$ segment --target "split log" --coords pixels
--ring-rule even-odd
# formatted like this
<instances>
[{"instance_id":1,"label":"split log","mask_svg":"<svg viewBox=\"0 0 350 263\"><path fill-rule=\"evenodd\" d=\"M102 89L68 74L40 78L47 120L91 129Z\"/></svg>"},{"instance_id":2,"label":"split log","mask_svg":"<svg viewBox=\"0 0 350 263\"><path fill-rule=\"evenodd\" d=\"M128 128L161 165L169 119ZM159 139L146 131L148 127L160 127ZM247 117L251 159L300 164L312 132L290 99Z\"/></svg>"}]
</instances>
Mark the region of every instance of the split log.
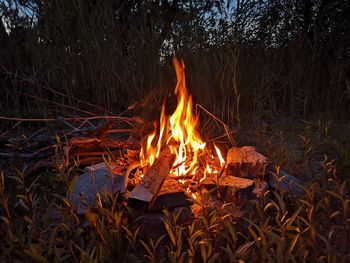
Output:
<instances>
[{"instance_id":1,"label":"split log","mask_svg":"<svg viewBox=\"0 0 350 263\"><path fill-rule=\"evenodd\" d=\"M162 210L166 208L180 207L189 206L193 204L189 201L189 199L185 192L184 188L183 188L178 180L170 179L165 179L164 183L156 197L154 201L150 204L149 209L152 211L158 210Z\"/></svg>"},{"instance_id":2,"label":"split log","mask_svg":"<svg viewBox=\"0 0 350 263\"><path fill-rule=\"evenodd\" d=\"M232 202L238 205L239 204L246 201L251 199L253 194L254 185L254 181L250 179L231 176L224 176L217 178L215 174L207 175L207 178L200 183L205 187L209 189L217 186L218 195L225 200Z\"/></svg>"},{"instance_id":3,"label":"split log","mask_svg":"<svg viewBox=\"0 0 350 263\"><path fill-rule=\"evenodd\" d=\"M256 151L255 147L251 146L245 146L243 147L233 147L228 151L227 156L227 167L226 174L246 178L252 178L261 179L264 177L266 168L269 163L269 159Z\"/></svg>"},{"instance_id":4,"label":"split log","mask_svg":"<svg viewBox=\"0 0 350 263\"><path fill-rule=\"evenodd\" d=\"M249 179L231 176L222 176L218 178L216 174L208 174L206 178L201 182L201 184L206 185L210 185L215 186L213 185L221 186L225 186L237 188L241 189L246 188L252 187L254 185L254 181Z\"/></svg>"},{"instance_id":5,"label":"split log","mask_svg":"<svg viewBox=\"0 0 350 263\"><path fill-rule=\"evenodd\" d=\"M137 185L131 193L128 202L129 206L138 206L137 203L143 203L149 204L155 197L158 193L162 186L165 179L168 175L172 167L175 160L175 154L172 154L169 147L165 147L160 154L160 155L155 161L152 166L148 169L146 173L142 179L139 185Z\"/></svg>"}]
</instances>

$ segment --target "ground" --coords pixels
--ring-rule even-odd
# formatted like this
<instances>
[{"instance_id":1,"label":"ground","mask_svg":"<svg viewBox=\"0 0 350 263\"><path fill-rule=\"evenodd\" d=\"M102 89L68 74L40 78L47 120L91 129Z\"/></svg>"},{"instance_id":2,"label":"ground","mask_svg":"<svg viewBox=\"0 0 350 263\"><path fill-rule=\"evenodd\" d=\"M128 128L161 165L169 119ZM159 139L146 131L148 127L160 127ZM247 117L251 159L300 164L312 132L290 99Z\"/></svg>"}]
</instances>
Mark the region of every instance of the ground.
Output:
<instances>
[{"instance_id":1,"label":"ground","mask_svg":"<svg viewBox=\"0 0 350 263\"><path fill-rule=\"evenodd\" d=\"M252 123L247 117L232 135L238 146L253 145L278 166L306 182L308 186L304 195L298 199L294 199L280 191L271 192L259 200L252 202L246 215L238 219L224 208L231 205L223 203L221 209L213 210L202 206L201 217L189 225L175 224L176 218L169 216L165 223L166 235L158 240L142 240L138 230L128 224L128 213L120 202L116 202L116 196L112 196L96 210L91 211L84 216L78 215L69 206L69 201L65 198L65 194L70 185L74 171L68 171L64 173L54 170L28 176L15 169L21 165L19 160L1 160L0 194L1 220L1 261L25 261L56 262L89 261L113 261L118 260L128 262L142 261L151 262L234 262L238 261L269 262L298 261L344 262L350 259L350 215L349 211L350 199L349 195L350 143L348 136L350 129L350 122L320 120L316 118L308 121L288 118L276 118Z\"/></svg>"}]
</instances>

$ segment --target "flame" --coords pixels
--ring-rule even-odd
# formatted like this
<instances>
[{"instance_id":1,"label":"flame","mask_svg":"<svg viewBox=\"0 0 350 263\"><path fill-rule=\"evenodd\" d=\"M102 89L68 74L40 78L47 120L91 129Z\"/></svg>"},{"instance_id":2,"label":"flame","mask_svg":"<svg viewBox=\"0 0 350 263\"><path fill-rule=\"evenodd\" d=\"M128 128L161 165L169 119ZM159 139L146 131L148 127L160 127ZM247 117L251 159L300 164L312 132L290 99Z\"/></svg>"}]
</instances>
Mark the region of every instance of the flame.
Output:
<instances>
[{"instance_id":1,"label":"flame","mask_svg":"<svg viewBox=\"0 0 350 263\"><path fill-rule=\"evenodd\" d=\"M220 167L224 167L225 163L225 161L223 157L219 148L214 144L214 147L215 149L220 162Z\"/></svg>"},{"instance_id":2,"label":"flame","mask_svg":"<svg viewBox=\"0 0 350 263\"><path fill-rule=\"evenodd\" d=\"M165 105L163 104L160 116L159 129L155 123L153 132L147 136L146 146L141 149L140 156L142 166L148 165L152 165L155 159L159 156L161 149L165 146L169 147L171 152L175 154L176 157L171 174L178 176L194 175L201 165L204 171L203 176L207 173L212 172L212 169L208 164L205 157L203 159L205 163L198 162L200 156L207 156L206 149L206 143L202 140L198 130L199 121L197 116L192 111L193 106L192 97L187 92L185 80L185 66L183 61L179 62L175 57L173 63L176 72L177 82L175 89L175 94L177 97L177 106L174 112L170 117L165 114ZM220 150L215 146L216 151L220 161L220 165L224 163ZM158 133L158 139L156 136Z\"/></svg>"}]
</instances>

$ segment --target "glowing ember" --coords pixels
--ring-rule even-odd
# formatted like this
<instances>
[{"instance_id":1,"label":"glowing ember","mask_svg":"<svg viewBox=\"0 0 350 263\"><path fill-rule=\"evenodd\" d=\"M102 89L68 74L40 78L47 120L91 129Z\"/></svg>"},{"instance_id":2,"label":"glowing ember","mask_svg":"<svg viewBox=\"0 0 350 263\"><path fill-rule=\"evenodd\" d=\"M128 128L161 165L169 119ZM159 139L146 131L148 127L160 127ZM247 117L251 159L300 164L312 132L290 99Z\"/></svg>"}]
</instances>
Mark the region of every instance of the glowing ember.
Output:
<instances>
[{"instance_id":1,"label":"glowing ember","mask_svg":"<svg viewBox=\"0 0 350 263\"><path fill-rule=\"evenodd\" d=\"M175 89L175 94L177 97L177 106L174 112L170 117L165 114L165 105L163 104L160 117L159 129L155 126L154 131L148 135L145 146L141 149L140 156L142 166L151 165L159 155L162 148L165 146L169 147L171 151L176 157L171 174L177 176L189 176L194 175L199 168L202 166L204 179L206 174L213 171L212 167L208 164L207 160L213 157L207 152L206 145L203 141L198 131L198 117L192 111L193 104L191 95L188 94L185 81L185 67L183 61L180 63L175 57L173 63L175 68L177 79L177 83ZM219 149L215 146L216 153L220 161L220 165L223 166L225 162ZM199 156L204 156L199 163ZM156 136L158 133L158 139Z\"/></svg>"}]
</instances>

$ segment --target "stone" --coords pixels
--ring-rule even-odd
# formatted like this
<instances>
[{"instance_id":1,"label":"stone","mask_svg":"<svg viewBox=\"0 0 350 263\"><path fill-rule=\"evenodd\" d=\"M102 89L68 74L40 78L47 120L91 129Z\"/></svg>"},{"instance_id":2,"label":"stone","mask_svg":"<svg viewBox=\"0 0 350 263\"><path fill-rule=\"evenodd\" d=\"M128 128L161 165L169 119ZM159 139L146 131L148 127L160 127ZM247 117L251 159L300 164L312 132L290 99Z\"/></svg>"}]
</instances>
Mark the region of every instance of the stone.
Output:
<instances>
[{"instance_id":1,"label":"stone","mask_svg":"<svg viewBox=\"0 0 350 263\"><path fill-rule=\"evenodd\" d=\"M72 207L77 210L78 213L81 214L85 213L88 208L96 208L96 195L99 194L103 198L105 195L105 193L109 193L114 194L118 192L123 193L125 192L127 180L125 180L124 176L118 174L114 174L110 168L104 163L101 163L85 168L85 172L78 177L71 194L68 198L70 198Z\"/></svg>"},{"instance_id":2,"label":"stone","mask_svg":"<svg viewBox=\"0 0 350 263\"><path fill-rule=\"evenodd\" d=\"M289 174L283 171L279 171L278 175L274 173L269 173L267 176L267 182L269 186L273 189L277 189L283 192L285 192L296 198L300 197L304 194L305 190L304 192L305 183L301 180L296 177Z\"/></svg>"},{"instance_id":3,"label":"stone","mask_svg":"<svg viewBox=\"0 0 350 263\"><path fill-rule=\"evenodd\" d=\"M239 177L260 179L264 177L265 173L266 167L269 163L269 159L256 151L255 147L251 146L245 146L243 147L234 147L230 148L227 154L227 164L226 175L231 175Z\"/></svg>"}]
</instances>

